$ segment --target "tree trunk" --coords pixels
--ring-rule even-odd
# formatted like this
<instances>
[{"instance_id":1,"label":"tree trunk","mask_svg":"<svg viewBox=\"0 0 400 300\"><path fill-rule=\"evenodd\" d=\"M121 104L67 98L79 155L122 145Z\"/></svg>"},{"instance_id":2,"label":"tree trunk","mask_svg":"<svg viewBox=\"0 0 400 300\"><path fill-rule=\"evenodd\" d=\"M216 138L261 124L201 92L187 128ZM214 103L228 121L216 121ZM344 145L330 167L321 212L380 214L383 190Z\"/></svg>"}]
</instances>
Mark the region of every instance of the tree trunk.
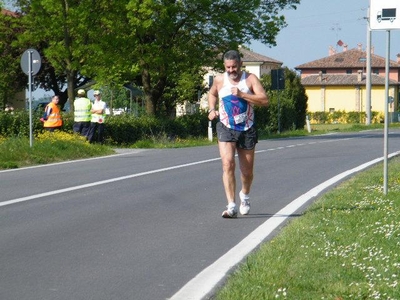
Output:
<instances>
[{"instance_id":1,"label":"tree trunk","mask_svg":"<svg viewBox=\"0 0 400 300\"><path fill-rule=\"evenodd\" d=\"M67 83L68 99L70 106L70 111L74 111L74 103L75 97L74 84L75 74L74 76L74 71L67 71Z\"/></svg>"},{"instance_id":2,"label":"tree trunk","mask_svg":"<svg viewBox=\"0 0 400 300\"><path fill-rule=\"evenodd\" d=\"M151 116L155 116L155 108L152 90L151 85L151 79L148 70L144 69L142 72L142 79L144 95L145 101L146 113Z\"/></svg>"}]
</instances>

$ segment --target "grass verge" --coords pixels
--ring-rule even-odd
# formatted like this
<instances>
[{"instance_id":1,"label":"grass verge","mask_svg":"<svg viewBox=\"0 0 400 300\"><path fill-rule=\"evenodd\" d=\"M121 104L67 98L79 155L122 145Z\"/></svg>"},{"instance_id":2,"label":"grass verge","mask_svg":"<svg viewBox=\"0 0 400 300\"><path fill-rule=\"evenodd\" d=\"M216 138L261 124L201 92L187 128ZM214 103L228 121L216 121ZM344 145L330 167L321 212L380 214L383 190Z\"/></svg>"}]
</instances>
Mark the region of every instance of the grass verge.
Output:
<instances>
[{"instance_id":1,"label":"grass verge","mask_svg":"<svg viewBox=\"0 0 400 300\"><path fill-rule=\"evenodd\" d=\"M106 146L88 143L83 137L73 134L62 132L45 132L39 135L34 140L31 148L29 138L20 137L4 139L0 139L0 169L10 169L34 165L51 163L90 157L106 155L114 153L112 149Z\"/></svg>"},{"instance_id":2,"label":"grass verge","mask_svg":"<svg viewBox=\"0 0 400 300\"><path fill-rule=\"evenodd\" d=\"M208 140L208 138L200 138L194 137L186 139L182 139L178 137L169 137L165 135L161 135L143 140L140 140L133 144L130 148L182 148L187 147L204 146L216 144L216 140L215 137L213 142Z\"/></svg>"},{"instance_id":3,"label":"grass verge","mask_svg":"<svg viewBox=\"0 0 400 300\"><path fill-rule=\"evenodd\" d=\"M252 299L256 300L269 299L400 299L399 279L400 275L400 177L400 158L395 158L390 161L388 189L388 195L384 195L382 189L383 175L381 164L356 176L323 196L306 210L303 216L290 222L273 240L262 245L260 249L251 255L230 277L223 288L212 298L217 300L238 299Z\"/></svg>"}]
</instances>

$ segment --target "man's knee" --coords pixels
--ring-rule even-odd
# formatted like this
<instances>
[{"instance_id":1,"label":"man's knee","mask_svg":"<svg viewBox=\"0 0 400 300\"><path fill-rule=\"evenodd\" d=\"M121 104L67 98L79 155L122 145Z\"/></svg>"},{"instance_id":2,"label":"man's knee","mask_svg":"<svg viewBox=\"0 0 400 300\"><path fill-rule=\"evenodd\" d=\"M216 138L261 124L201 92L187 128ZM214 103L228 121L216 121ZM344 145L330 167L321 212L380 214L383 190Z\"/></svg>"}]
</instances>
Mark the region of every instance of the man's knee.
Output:
<instances>
[{"instance_id":1,"label":"man's knee","mask_svg":"<svg viewBox=\"0 0 400 300\"><path fill-rule=\"evenodd\" d=\"M222 162L222 164L223 170L228 172L230 171L234 171L235 169L235 161L233 160L226 160Z\"/></svg>"}]
</instances>

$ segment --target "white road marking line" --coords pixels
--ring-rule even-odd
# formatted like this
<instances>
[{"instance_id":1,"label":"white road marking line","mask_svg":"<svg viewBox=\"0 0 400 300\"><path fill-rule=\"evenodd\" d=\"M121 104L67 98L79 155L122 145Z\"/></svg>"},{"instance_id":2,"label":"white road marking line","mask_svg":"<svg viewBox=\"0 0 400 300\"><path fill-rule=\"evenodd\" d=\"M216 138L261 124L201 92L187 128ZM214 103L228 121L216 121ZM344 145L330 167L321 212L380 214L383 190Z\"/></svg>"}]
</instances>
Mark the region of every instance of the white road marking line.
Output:
<instances>
[{"instance_id":1,"label":"white road marking line","mask_svg":"<svg viewBox=\"0 0 400 300\"><path fill-rule=\"evenodd\" d=\"M53 163L38 165L31 166L13 169L0 170L0 173L13 172L25 170L29 169L42 168L52 166L67 164L79 161L84 161L97 160L101 159L110 158L118 156L122 156L130 154L137 153L141 152L146 150L136 149L131 152L129 152L113 154L105 156L93 157L84 159L70 160L61 162Z\"/></svg>"},{"instance_id":2,"label":"white road marking line","mask_svg":"<svg viewBox=\"0 0 400 300\"><path fill-rule=\"evenodd\" d=\"M97 182L81 185L63 189L38 194L0 202L0 207L12 204L31 200L39 198L53 195L95 186L106 183L109 183L146 175L167 171L174 169L183 168L188 166L210 162L211 161L220 160L220 158L215 158L213 159L207 160L180 165L172 167L139 173ZM263 150L254 151L255 153L259 153L267 151L271 151L280 150L287 148L291 148L300 145L307 145L328 142L347 140L354 139L352 138L343 138L343 139L324 141L313 142L306 144L296 144ZM66 161L64 162L44 165L40 165L23 168L19 169L15 169L0 171L0 173L4 172L8 172L21 170L28 169L48 167L49 166L65 164L74 162L76 161ZM79 161L102 159L107 158L140 152L143 150L134 150L136 151L100 157L97 157L80 160Z\"/></svg>"},{"instance_id":3,"label":"white road marking line","mask_svg":"<svg viewBox=\"0 0 400 300\"><path fill-rule=\"evenodd\" d=\"M86 184L71 187L42 193L28 196L10 200L0 202L0 207L16 203L27 201L44 197L49 196L60 194L68 192L82 189L96 186L109 183L120 181L137 177L158 173L164 172L172 170L200 164L206 163L218 160L221 158L213 158L215 159L210 159L191 163L185 164L164 168L133 174L119 177Z\"/></svg>"},{"instance_id":4,"label":"white road marking line","mask_svg":"<svg viewBox=\"0 0 400 300\"><path fill-rule=\"evenodd\" d=\"M220 160L220 158L215 158L213 159L205 160L166 168L150 171L129 175L96 182L86 184L58 190L46 192L42 193L19 198L4 201L0 202L0 207L22 202L40 198L68 192L91 187L97 186L103 184L110 183L133 178L167 171L186 167L198 164L206 163L211 161ZM40 168L57 165L65 164L74 162L76 161L67 161L63 162L44 165L40 165L17 169L5 170L0 172L6 172L17 171L27 169ZM80 160L78 161L92 160L108 158L130 154L138 152L141 152L141 150L130 152L120 154L108 155L110 156L97 157ZM272 151L281 150L287 148L291 148L297 145L289 145L289 146L273 148L264 150L255 151L255 153L260 153L268 151ZM346 139L333 140L336 141L346 140L352 138L344 138ZM314 142L317 143L322 143L326 141ZM306 144L299 144L302 145L308 145Z\"/></svg>"}]
</instances>

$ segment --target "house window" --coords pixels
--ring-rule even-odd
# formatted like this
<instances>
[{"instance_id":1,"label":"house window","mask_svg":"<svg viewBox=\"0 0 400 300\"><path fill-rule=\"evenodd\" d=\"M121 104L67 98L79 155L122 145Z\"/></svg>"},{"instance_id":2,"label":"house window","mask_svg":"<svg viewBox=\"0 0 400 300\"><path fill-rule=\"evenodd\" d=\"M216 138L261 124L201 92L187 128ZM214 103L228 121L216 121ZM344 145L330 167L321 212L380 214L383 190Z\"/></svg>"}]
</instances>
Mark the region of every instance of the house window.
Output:
<instances>
[{"instance_id":1,"label":"house window","mask_svg":"<svg viewBox=\"0 0 400 300\"><path fill-rule=\"evenodd\" d=\"M329 113L334 113L335 112L335 108L329 108Z\"/></svg>"},{"instance_id":2,"label":"house window","mask_svg":"<svg viewBox=\"0 0 400 300\"><path fill-rule=\"evenodd\" d=\"M321 72L322 74L326 74L327 72L327 70L326 69L322 69Z\"/></svg>"},{"instance_id":3,"label":"house window","mask_svg":"<svg viewBox=\"0 0 400 300\"><path fill-rule=\"evenodd\" d=\"M378 75L379 75L379 69L373 69L372 72L373 74Z\"/></svg>"},{"instance_id":4,"label":"house window","mask_svg":"<svg viewBox=\"0 0 400 300\"><path fill-rule=\"evenodd\" d=\"M346 70L346 74L352 74L352 70L351 69L347 69L349 70Z\"/></svg>"}]
</instances>

